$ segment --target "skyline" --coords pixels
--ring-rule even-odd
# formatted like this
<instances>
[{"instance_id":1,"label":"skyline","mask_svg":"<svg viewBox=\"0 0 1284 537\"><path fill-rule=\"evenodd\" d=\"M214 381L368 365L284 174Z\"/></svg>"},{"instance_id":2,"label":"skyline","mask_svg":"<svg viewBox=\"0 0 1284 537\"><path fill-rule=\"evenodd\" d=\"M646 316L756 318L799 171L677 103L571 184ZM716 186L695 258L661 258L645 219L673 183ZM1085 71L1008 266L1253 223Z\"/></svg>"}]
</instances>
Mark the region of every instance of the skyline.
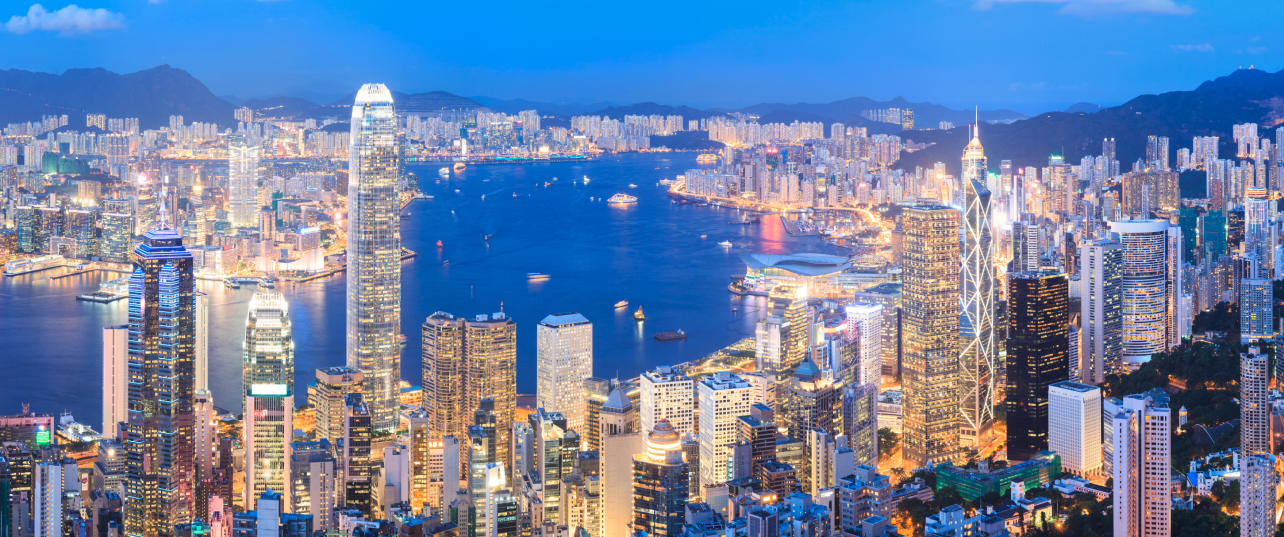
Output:
<instances>
[{"instance_id":1,"label":"skyline","mask_svg":"<svg viewBox=\"0 0 1284 537\"><path fill-rule=\"evenodd\" d=\"M190 71L217 94L247 98L283 94L345 95L363 82L378 81L406 93L440 90L460 95L529 100L631 103L650 101L679 106L739 108L758 102L827 102L859 95L887 101L897 96L960 108L1009 108L1031 115L1065 108L1079 101L1114 106L1142 94L1188 89L1239 67L1275 68L1272 50L1284 50L1279 37L1244 33L1236 16L1249 2L1218 3L1167 0L945 1L748 5L734 12L711 6L656 6L643 12L624 7L566 8L555 12L515 4L506 9L522 26L468 24L466 7L387 4L387 9L321 6L309 1L247 2L237 9L212 9L211 4L147 3L108 0L75 8L64 5L13 6L1 15L0 45L26 49L20 60L2 67L49 72L100 66L116 72L132 72L165 63ZM396 53L365 57L345 35ZM1264 18L1284 13L1284 6L1252 6ZM1010 46L1025 35L1037 35L1037 46ZM636 31L624 32L618 23L625 16ZM459 22L424 26L435 19ZM390 9L402 16L380 17Z\"/></svg>"}]
</instances>

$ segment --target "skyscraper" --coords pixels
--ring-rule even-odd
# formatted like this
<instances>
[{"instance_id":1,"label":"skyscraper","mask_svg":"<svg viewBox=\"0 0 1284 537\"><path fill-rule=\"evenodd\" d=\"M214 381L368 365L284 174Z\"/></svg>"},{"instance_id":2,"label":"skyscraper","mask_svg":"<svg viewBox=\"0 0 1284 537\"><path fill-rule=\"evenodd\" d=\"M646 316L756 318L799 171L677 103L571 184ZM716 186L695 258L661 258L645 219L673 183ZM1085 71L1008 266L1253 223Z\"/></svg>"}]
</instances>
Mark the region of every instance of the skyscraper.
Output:
<instances>
[{"instance_id":1,"label":"skyscraper","mask_svg":"<svg viewBox=\"0 0 1284 537\"><path fill-rule=\"evenodd\" d=\"M363 399L371 414L372 426L377 430L386 431L396 429L400 390L400 345L401 245L398 194L397 120L391 92L382 84L365 84L357 93L352 113L349 156L347 279L347 365L364 373Z\"/></svg>"},{"instance_id":2,"label":"skyscraper","mask_svg":"<svg viewBox=\"0 0 1284 537\"><path fill-rule=\"evenodd\" d=\"M249 143L241 135L231 135L228 140L228 207L229 219L234 227L257 227L259 210L258 195L258 171L260 155L260 147Z\"/></svg>"},{"instance_id":3,"label":"skyscraper","mask_svg":"<svg viewBox=\"0 0 1284 537\"><path fill-rule=\"evenodd\" d=\"M428 425L431 438L438 439L450 434L463 439L473 409L465 407L465 399L467 362L464 351L464 320L444 312L437 312L427 318L422 327L422 406L429 416Z\"/></svg>"},{"instance_id":4,"label":"skyscraper","mask_svg":"<svg viewBox=\"0 0 1284 537\"><path fill-rule=\"evenodd\" d=\"M570 429L581 433L585 432L585 402L584 381L593 376L593 353L592 324L582 315L575 312L550 315L541 321L537 328L537 407L553 412L559 412L566 416Z\"/></svg>"},{"instance_id":5,"label":"skyscraper","mask_svg":"<svg viewBox=\"0 0 1284 537\"><path fill-rule=\"evenodd\" d=\"M354 393L362 393L363 376L360 371L341 366L317 370L310 402L314 409L316 423L315 428L317 438L329 441L332 446L337 446L344 437L346 418L347 395Z\"/></svg>"},{"instance_id":6,"label":"skyscraper","mask_svg":"<svg viewBox=\"0 0 1284 537\"><path fill-rule=\"evenodd\" d=\"M700 484L704 486L726 482L726 462L730 448L735 443L738 417L748 415L752 404L753 387L735 374L728 372L719 372L698 381L697 385L699 400L700 460Z\"/></svg>"},{"instance_id":7,"label":"skyscraper","mask_svg":"<svg viewBox=\"0 0 1284 537\"><path fill-rule=\"evenodd\" d=\"M685 521L685 509L689 496L689 481L688 464L684 460L681 445L681 435L664 419L660 419L653 431L647 435L645 452L633 455L633 474L634 504L632 524L634 531L653 535L671 537L680 534Z\"/></svg>"},{"instance_id":8,"label":"skyscraper","mask_svg":"<svg viewBox=\"0 0 1284 537\"><path fill-rule=\"evenodd\" d=\"M1274 337L1273 316L1273 281L1265 278L1245 278L1240 281L1240 317L1241 329L1240 342L1244 344Z\"/></svg>"},{"instance_id":9,"label":"skyscraper","mask_svg":"<svg viewBox=\"0 0 1284 537\"><path fill-rule=\"evenodd\" d=\"M1063 381L1051 384L1048 391L1049 412L1048 425L1048 449L1060 455L1063 469L1081 476L1096 473L1102 466L1102 393L1100 388L1072 381Z\"/></svg>"},{"instance_id":10,"label":"skyscraper","mask_svg":"<svg viewBox=\"0 0 1284 537\"><path fill-rule=\"evenodd\" d=\"M489 315L477 315L474 319L465 323L465 335L464 350L467 362L466 387L465 395L466 409L475 410L482 407L482 401L487 398L493 399L495 422L502 425L496 427L495 462L503 462L506 468L512 468L511 442L512 428L506 425L512 424L516 417L516 323L502 312Z\"/></svg>"},{"instance_id":11,"label":"skyscraper","mask_svg":"<svg viewBox=\"0 0 1284 537\"><path fill-rule=\"evenodd\" d=\"M250 302L243 348L243 387L245 398L245 417L246 481L243 498L245 509L252 509L255 502L266 491L288 491L286 486L290 476L288 445L293 439L293 414L294 344L292 338L292 326L284 296L277 292L265 289L256 293Z\"/></svg>"},{"instance_id":12,"label":"skyscraper","mask_svg":"<svg viewBox=\"0 0 1284 537\"><path fill-rule=\"evenodd\" d=\"M1160 388L1148 392L1124 397L1110 424L1113 460L1113 499L1114 537L1162 537L1171 535L1171 412L1168 395Z\"/></svg>"},{"instance_id":13,"label":"skyscraper","mask_svg":"<svg viewBox=\"0 0 1284 537\"><path fill-rule=\"evenodd\" d=\"M129 325L103 327L103 421L102 434L104 438L118 439L121 432L120 423L127 421L128 404L129 352Z\"/></svg>"},{"instance_id":14,"label":"skyscraper","mask_svg":"<svg viewBox=\"0 0 1284 537\"><path fill-rule=\"evenodd\" d=\"M1028 213L1022 213L1019 219L1012 224L1012 247L1013 257L1010 272L1020 272L1039 269L1040 263L1040 239L1041 229L1034 214Z\"/></svg>"},{"instance_id":15,"label":"skyscraper","mask_svg":"<svg viewBox=\"0 0 1284 537\"><path fill-rule=\"evenodd\" d=\"M656 369L642 374L640 380L640 418L642 434L649 434L661 419L668 420L671 426L681 434L694 433L696 429L694 417L695 387L694 381L679 370L666 366L661 366Z\"/></svg>"},{"instance_id":16,"label":"skyscraper","mask_svg":"<svg viewBox=\"0 0 1284 537\"><path fill-rule=\"evenodd\" d=\"M134 269L129 281L129 370L128 423L123 434L128 457L125 503L125 531L130 536L156 537L175 525L189 522L192 515L195 480L194 407L195 329L193 259L183 246L182 238L169 226L160 223L147 232L133 255Z\"/></svg>"},{"instance_id":17,"label":"skyscraper","mask_svg":"<svg viewBox=\"0 0 1284 537\"><path fill-rule=\"evenodd\" d=\"M1123 306L1122 302L1123 248L1119 243L1103 239L1084 242L1081 246L1080 267L1081 327L1081 362L1078 366L1082 376L1078 381L1088 384L1099 384L1105 381L1105 375L1121 371Z\"/></svg>"},{"instance_id":18,"label":"skyscraper","mask_svg":"<svg viewBox=\"0 0 1284 537\"><path fill-rule=\"evenodd\" d=\"M1005 403L1007 419L1008 460L1025 461L1048 446L1048 386L1068 379L1068 282L1064 273L1048 270L1010 274L1008 299L1007 384Z\"/></svg>"},{"instance_id":19,"label":"skyscraper","mask_svg":"<svg viewBox=\"0 0 1284 537\"><path fill-rule=\"evenodd\" d=\"M1271 407L1268 390L1269 376L1268 362L1269 358L1267 354L1263 354L1258 347L1251 347L1248 352L1240 354L1240 405L1241 455L1247 455L1263 453L1268 454L1273 452L1270 427Z\"/></svg>"},{"instance_id":20,"label":"skyscraper","mask_svg":"<svg viewBox=\"0 0 1284 537\"><path fill-rule=\"evenodd\" d=\"M1246 454L1240 459L1241 469L1240 502L1240 537L1274 537L1276 530L1276 501L1279 478L1277 473L1275 456L1267 452L1255 454Z\"/></svg>"},{"instance_id":21,"label":"skyscraper","mask_svg":"<svg viewBox=\"0 0 1284 537\"><path fill-rule=\"evenodd\" d=\"M1127 220L1110 223L1111 232L1118 235L1123 247L1123 272L1121 280L1122 332L1122 358L1125 364L1134 367L1149 360L1152 354L1166 351L1169 347L1170 300L1174 286L1179 286L1179 279L1170 278L1169 225L1166 220Z\"/></svg>"},{"instance_id":22,"label":"skyscraper","mask_svg":"<svg viewBox=\"0 0 1284 537\"><path fill-rule=\"evenodd\" d=\"M963 446L978 446L987 442L994 417L993 413L995 384L999 367L997 342L995 337L996 295L993 261L997 255L992 240L991 192L979 181L975 179L965 184L964 239L961 262L961 311L971 329L970 337L961 338L962 349L959 355L960 441Z\"/></svg>"},{"instance_id":23,"label":"skyscraper","mask_svg":"<svg viewBox=\"0 0 1284 537\"><path fill-rule=\"evenodd\" d=\"M959 453L958 371L959 283L958 277L960 216L957 210L941 205L918 205L905 209L902 220L904 233L903 302L904 361L902 375L904 381L903 450L905 460L915 466L925 465L929 461L943 462L955 458Z\"/></svg>"}]
</instances>

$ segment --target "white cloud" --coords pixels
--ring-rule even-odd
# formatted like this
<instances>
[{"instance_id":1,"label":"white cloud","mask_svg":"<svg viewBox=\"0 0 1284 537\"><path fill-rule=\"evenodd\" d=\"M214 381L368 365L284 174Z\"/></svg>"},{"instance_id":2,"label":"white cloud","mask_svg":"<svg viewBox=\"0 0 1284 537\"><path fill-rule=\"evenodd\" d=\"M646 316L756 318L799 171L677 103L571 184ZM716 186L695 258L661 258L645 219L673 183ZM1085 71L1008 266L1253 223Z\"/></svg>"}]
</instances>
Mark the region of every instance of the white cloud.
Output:
<instances>
[{"instance_id":1,"label":"white cloud","mask_svg":"<svg viewBox=\"0 0 1284 537\"><path fill-rule=\"evenodd\" d=\"M105 9L91 9L81 8L73 4L55 11L49 11L39 4L33 4L25 16L19 15L12 16L4 25L5 30L19 35L38 30L59 32L64 35L90 32L96 30L124 28L124 17L119 13L114 13Z\"/></svg>"},{"instance_id":2,"label":"white cloud","mask_svg":"<svg viewBox=\"0 0 1284 537\"><path fill-rule=\"evenodd\" d=\"M995 4L1028 3L1042 3L1062 5L1059 14L1076 16L1088 18L1099 16L1136 13L1143 14L1188 15L1194 11L1189 5L1180 4L1175 0L976 0L974 5L976 9L984 10L992 8Z\"/></svg>"},{"instance_id":3,"label":"white cloud","mask_svg":"<svg viewBox=\"0 0 1284 537\"><path fill-rule=\"evenodd\" d=\"M1182 52L1212 52L1216 49L1210 44L1206 42L1201 44L1170 45L1170 48L1175 51Z\"/></svg>"}]
</instances>

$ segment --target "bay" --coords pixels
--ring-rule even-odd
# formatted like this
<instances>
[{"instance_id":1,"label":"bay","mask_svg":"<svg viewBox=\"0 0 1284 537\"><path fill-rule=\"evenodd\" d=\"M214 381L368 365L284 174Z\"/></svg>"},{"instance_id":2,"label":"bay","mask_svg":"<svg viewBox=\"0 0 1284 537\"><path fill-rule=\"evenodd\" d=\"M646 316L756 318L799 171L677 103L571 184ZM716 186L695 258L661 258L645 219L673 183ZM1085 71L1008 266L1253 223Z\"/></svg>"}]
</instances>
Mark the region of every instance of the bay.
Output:
<instances>
[{"instance_id":1,"label":"bay","mask_svg":"<svg viewBox=\"0 0 1284 537\"><path fill-rule=\"evenodd\" d=\"M692 153L615 154L588 162L474 166L440 179L437 166L410 167L420 178L421 189L435 200L415 200L404 210L410 217L401 221L404 246L419 255L403 263L402 333L408 338L402 354L402 379L416 385L421 383L420 326L436 310L467 317L503 311L518 324L518 393L535 393L536 324L549 314L577 311L593 322L595 376L629 378L654 367L697 359L753 333L762 299L736 297L726 291L731 276L745 273L738 253L843 253L813 237L790 237L776 216L764 217L759 225L727 225L738 213L733 209L672 204L659 182L698 166ZM75 301L75 296L96 290L98 283L121 275L104 274L49 280L55 270L0 280L0 415L19 413L24 402L36 413L73 412L77 419L96 428L101 425L102 327L126 323L126 300L106 305ZM296 345L295 400L305 404L306 386L319 368L345 364L345 281L342 274L324 280L276 286L288 298ZM255 287L230 290L217 283L201 282L199 289L210 296L210 385L217 407L240 413L241 348L247 309ZM689 334L686 340L662 342L652 339L655 333L680 329ZM639 197L635 205L608 204L604 200L619 192ZM641 305L647 321L637 324L631 315ZM549 276L544 280L531 280L530 272ZM621 299L629 302L627 309L613 307Z\"/></svg>"}]
</instances>

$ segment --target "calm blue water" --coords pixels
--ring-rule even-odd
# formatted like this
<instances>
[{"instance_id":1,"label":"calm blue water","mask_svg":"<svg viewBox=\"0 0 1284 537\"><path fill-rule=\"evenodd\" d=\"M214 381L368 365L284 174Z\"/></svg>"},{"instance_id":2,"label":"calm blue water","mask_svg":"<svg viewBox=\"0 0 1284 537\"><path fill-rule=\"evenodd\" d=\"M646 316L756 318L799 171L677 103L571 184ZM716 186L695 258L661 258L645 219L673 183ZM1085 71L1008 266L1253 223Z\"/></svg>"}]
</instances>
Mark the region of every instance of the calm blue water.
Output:
<instances>
[{"instance_id":1,"label":"calm blue water","mask_svg":"<svg viewBox=\"0 0 1284 537\"><path fill-rule=\"evenodd\" d=\"M438 183L437 167L417 167L422 189L436 200L412 202L402 223L404 246L421 254L403 263L402 333L408 337L402 364L403 379L420 384L420 325L435 310L466 316L504 311L518 322L519 393L535 393L536 324L550 313L579 311L594 323L595 376L630 378L652 367L696 359L751 334L757 318L754 298L737 298L726 291L730 276L744 274L739 252L794 253L813 251L839 253L816 239L789 237L775 216L756 226L727 226L736 210L671 204L658 182L696 166L694 154L628 154L590 162L515 166L473 166ZM95 290L100 281L120 276L86 276L49 281L47 273L0 280L0 415L17 413L23 401L42 414L72 411L78 420L96 427L101 423L101 327L126 322L126 300L107 305L77 302L74 297ZM327 280L277 287L290 301L296 345L296 401L301 404L316 368L344 364L345 282L341 274ZM201 289L210 295L210 384L218 407L240 412L241 343L252 285L233 292L219 284L201 283ZM637 205L613 206L601 201L620 191L639 197ZM685 341L656 342L653 333L681 329L690 335ZM630 314L641 304L648 320L637 324ZM528 272L550 275L544 282L529 282ZM631 303L627 309L612 308L621 299ZM734 243L730 250L716 245L723 239ZM588 175L589 185L571 183Z\"/></svg>"}]
</instances>

